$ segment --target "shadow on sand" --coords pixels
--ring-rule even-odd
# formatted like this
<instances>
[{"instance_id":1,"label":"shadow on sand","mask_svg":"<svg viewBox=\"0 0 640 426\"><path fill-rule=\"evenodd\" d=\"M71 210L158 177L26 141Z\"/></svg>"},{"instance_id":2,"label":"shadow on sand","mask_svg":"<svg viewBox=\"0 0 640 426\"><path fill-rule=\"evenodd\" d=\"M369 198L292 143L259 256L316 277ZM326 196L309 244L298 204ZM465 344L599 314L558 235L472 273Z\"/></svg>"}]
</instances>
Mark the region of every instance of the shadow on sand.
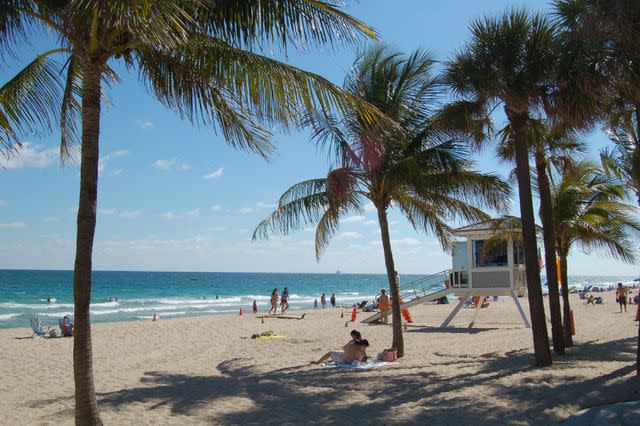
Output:
<instances>
[{"instance_id":1,"label":"shadow on sand","mask_svg":"<svg viewBox=\"0 0 640 426\"><path fill-rule=\"evenodd\" d=\"M486 424L529 424L533 412L537 424L547 424L561 420L549 407L570 404L582 408L615 401L638 399L638 378L625 376L634 370L633 365L593 378L586 378L581 375L556 377L554 371L578 364L633 359L635 338L603 343L589 342L569 350L567 356L555 358L553 367L535 370L531 365L531 353L519 351L499 355L491 354L475 357L440 354L439 360L429 365L392 367L374 371L356 371L318 368L303 365L267 372L258 371L247 358L230 359L217 365L218 374L210 376L196 376L149 371L141 378L139 387L99 394L99 404L105 407L122 408L134 402L144 403L149 410L167 406L174 414L202 416L204 408L209 422L220 423L298 423L302 421L350 423L363 414L373 423ZM215 409L217 403L232 396L251 401L249 407L230 413ZM445 376L434 373L442 369L460 368L458 373ZM496 406L477 402L499 400Z\"/></svg>"}]
</instances>

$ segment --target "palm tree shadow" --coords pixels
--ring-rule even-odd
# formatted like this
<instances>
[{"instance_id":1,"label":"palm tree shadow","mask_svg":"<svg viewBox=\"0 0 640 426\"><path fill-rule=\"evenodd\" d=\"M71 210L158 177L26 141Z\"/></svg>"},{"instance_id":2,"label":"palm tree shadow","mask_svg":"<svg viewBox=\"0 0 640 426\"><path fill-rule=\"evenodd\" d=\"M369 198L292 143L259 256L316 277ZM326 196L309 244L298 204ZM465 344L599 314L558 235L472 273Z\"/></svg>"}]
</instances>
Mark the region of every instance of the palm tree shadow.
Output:
<instances>
[{"instance_id":1,"label":"palm tree shadow","mask_svg":"<svg viewBox=\"0 0 640 426\"><path fill-rule=\"evenodd\" d=\"M384 423L402 421L436 424L475 423L519 423L529 421L533 411L538 422L551 423L562 419L547 408L562 404L572 404L587 407L621 397L621 391L633 397L634 380L623 378L633 370L633 365L615 370L607 374L587 379L581 374L557 376L555 371L577 363L629 360L632 354L632 339L609 342L588 342L573 350L565 357L557 358L553 366L531 374L531 354L526 351L515 351L505 354L490 353L479 356L440 354L437 361L423 366L403 366L371 371L361 371L312 367L301 365L270 371L259 371L248 358L235 358L219 363L214 376L198 376L147 371L140 380L140 386L99 394L100 406L119 408L134 402L144 403L151 410L168 407L173 414L196 415L204 407L213 408L225 398L236 397L251 401L250 406L234 412L207 413L213 423L296 423L305 418L320 422L350 422L366 407L367 418ZM501 400L500 407L480 403L472 396L475 389L489 396L494 395ZM459 366L461 372L453 376L437 372ZM396 411L403 406L415 407L409 413ZM381 386L372 386L368 379L374 380ZM576 400L576 387L582 391ZM522 408L514 411L516 404Z\"/></svg>"}]
</instances>

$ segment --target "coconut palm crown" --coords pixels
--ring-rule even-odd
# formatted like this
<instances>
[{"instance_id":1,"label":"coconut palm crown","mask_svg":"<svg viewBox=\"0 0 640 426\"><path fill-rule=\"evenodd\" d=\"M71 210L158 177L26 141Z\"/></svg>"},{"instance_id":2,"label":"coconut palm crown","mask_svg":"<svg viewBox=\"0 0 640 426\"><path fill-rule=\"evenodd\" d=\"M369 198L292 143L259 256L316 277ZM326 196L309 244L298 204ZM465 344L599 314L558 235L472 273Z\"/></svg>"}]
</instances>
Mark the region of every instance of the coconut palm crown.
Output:
<instances>
[{"instance_id":1,"label":"coconut palm crown","mask_svg":"<svg viewBox=\"0 0 640 426\"><path fill-rule=\"evenodd\" d=\"M276 209L256 227L253 238L287 234L307 224L316 224L315 251L318 259L326 249L331 237L338 231L341 218L356 212L363 212L367 203L373 204L377 212L390 290L393 295L399 295L398 285L394 277L395 266L392 253L387 216L388 208L397 208L417 230L433 234L448 251L452 246L452 229L449 224L458 219L466 221L486 220L488 216L481 208L503 209L508 204L509 188L497 176L472 171L465 144L449 138L433 124L432 115L443 86L433 76L434 62L428 52L417 50L407 56L379 44L364 50L359 56L343 84L346 90L375 106L398 125L396 131L381 134L368 131L357 116L347 115L317 120L319 124L312 138L335 148L336 160L326 177L305 181L292 186L281 196ZM394 345L401 357L404 352L399 308L393 308Z\"/></svg>"}]
</instances>

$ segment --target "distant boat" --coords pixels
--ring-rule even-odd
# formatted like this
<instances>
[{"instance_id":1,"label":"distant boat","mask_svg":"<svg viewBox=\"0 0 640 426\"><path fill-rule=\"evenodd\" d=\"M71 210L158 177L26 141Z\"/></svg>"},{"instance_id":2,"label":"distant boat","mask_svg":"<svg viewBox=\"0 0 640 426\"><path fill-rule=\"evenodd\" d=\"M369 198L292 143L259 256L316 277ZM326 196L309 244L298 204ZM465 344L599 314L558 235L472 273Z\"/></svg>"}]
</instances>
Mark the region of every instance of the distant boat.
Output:
<instances>
[{"instance_id":1,"label":"distant boat","mask_svg":"<svg viewBox=\"0 0 640 426\"><path fill-rule=\"evenodd\" d=\"M199 278L190 278L190 280L195 281L199 280L197 279Z\"/></svg>"},{"instance_id":2,"label":"distant boat","mask_svg":"<svg viewBox=\"0 0 640 426\"><path fill-rule=\"evenodd\" d=\"M341 272L342 271L338 270L337 269L336 274L341 274Z\"/></svg>"}]
</instances>

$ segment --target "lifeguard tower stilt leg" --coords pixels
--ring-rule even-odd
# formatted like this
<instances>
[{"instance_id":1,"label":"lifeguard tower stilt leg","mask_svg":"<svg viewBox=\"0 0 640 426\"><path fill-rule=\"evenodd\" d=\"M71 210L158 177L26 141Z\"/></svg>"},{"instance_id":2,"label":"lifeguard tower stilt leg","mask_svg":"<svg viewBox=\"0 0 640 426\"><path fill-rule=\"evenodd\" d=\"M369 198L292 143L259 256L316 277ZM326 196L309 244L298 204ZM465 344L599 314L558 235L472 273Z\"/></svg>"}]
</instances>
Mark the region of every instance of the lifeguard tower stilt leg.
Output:
<instances>
[{"instance_id":1,"label":"lifeguard tower stilt leg","mask_svg":"<svg viewBox=\"0 0 640 426\"><path fill-rule=\"evenodd\" d=\"M445 320L440 327L442 328L446 328L463 306L469 299L471 292L468 292L463 295L458 304Z\"/></svg>"},{"instance_id":2,"label":"lifeguard tower stilt leg","mask_svg":"<svg viewBox=\"0 0 640 426\"><path fill-rule=\"evenodd\" d=\"M515 292L516 291L511 291L511 295L515 303L522 318L523 322L527 328L531 328L531 326L529 320L524 311L521 305Z\"/></svg>"}]
</instances>

